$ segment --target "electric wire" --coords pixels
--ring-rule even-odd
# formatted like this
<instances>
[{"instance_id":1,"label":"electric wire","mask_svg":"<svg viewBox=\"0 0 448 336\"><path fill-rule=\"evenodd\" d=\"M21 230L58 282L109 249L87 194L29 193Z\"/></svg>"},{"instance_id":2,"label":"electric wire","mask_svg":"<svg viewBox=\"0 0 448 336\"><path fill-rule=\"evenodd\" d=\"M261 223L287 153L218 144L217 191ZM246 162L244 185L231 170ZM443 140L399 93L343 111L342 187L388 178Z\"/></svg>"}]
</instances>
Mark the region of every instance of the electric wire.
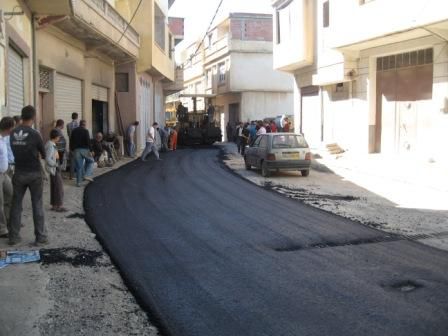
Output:
<instances>
[{"instance_id":1,"label":"electric wire","mask_svg":"<svg viewBox=\"0 0 448 336\"><path fill-rule=\"evenodd\" d=\"M143 1L144 0L140 0L130 20L127 24L125 29L124 30L122 34L116 43L118 44L122 39L126 33L131 24L135 17Z\"/></svg>"},{"instance_id":2,"label":"electric wire","mask_svg":"<svg viewBox=\"0 0 448 336\"><path fill-rule=\"evenodd\" d=\"M183 67L190 61L191 62L195 56L197 56L199 51L203 44L210 31L211 28L215 20L224 1L225 0L220 0L220 1L214 14L210 22L204 35L195 52L191 55L190 56L188 60L182 64L182 68Z\"/></svg>"}]
</instances>

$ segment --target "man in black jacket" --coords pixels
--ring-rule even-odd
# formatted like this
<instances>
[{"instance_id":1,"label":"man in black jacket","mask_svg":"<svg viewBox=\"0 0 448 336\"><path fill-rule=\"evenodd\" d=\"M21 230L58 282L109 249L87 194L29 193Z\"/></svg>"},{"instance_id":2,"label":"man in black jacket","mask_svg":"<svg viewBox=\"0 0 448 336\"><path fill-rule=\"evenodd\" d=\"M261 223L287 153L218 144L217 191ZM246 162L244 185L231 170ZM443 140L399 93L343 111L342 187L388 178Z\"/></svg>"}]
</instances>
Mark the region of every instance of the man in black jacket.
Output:
<instances>
[{"instance_id":1,"label":"man in black jacket","mask_svg":"<svg viewBox=\"0 0 448 336\"><path fill-rule=\"evenodd\" d=\"M32 106L27 106L22 109L22 124L13 130L10 137L11 148L15 158L15 172L12 180L13 188L13 197L10 216L10 222L8 226L9 236L9 245L15 245L21 241L20 235L22 206L22 201L27 189L30 189L33 212L33 219L34 223L36 244L41 245L48 243L47 231L45 226L43 204L43 173L40 158L45 159L45 151L43 141L39 133L32 128L36 114L36 109Z\"/></svg>"},{"instance_id":2,"label":"man in black jacket","mask_svg":"<svg viewBox=\"0 0 448 336\"><path fill-rule=\"evenodd\" d=\"M86 128L86 121L81 119L79 127L75 128L72 132L70 138L70 149L74 154L76 173L77 186L80 187L83 180L92 182L94 180L90 177L93 173L93 168L94 160L91 151L91 143L89 131Z\"/></svg>"}]
</instances>

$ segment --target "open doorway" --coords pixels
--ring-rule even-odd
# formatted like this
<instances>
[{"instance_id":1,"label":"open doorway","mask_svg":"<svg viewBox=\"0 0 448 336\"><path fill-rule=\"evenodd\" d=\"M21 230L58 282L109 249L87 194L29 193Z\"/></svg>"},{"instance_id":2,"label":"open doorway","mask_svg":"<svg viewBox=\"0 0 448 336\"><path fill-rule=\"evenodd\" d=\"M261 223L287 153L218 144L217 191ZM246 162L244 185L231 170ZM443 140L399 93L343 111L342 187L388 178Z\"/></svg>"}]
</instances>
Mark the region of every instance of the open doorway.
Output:
<instances>
[{"instance_id":1,"label":"open doorway","mask_svg":"<svg viewBox=\"0 0 448 336\"><path fill-rule=\"evenodd\" d=\"M106 135L109 130L108 125L108 103L106 102L101 101L97 100L92 100L92 133L93 137L96 133L100 132Z\"/></svg>"}]
</instances>

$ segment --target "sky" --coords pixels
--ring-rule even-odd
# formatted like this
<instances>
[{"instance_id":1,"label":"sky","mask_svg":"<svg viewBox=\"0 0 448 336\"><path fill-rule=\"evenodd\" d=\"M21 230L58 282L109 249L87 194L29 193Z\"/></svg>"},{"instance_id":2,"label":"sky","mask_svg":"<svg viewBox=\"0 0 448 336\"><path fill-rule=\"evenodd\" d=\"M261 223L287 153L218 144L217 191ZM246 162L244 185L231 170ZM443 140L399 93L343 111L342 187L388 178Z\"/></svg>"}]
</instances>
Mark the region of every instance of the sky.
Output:
<instances>
[{"instance_id":1,"label":"sky","mask_svg":"<svg viewBox=\"0 0 448 336\"><path fill-rule=\"evenodd\" d=\"M176 0L169 12L169 16L176 17L185 17L185 39L183 43L179 44L179 49L184 48L196 40L200 39L203 37L220 1L221 0ZM213 24L220 23L228 14L230 12L261 13L272 13L271 0L223 0L223 3L218 15Z\"/></svg>"}]
</instances>

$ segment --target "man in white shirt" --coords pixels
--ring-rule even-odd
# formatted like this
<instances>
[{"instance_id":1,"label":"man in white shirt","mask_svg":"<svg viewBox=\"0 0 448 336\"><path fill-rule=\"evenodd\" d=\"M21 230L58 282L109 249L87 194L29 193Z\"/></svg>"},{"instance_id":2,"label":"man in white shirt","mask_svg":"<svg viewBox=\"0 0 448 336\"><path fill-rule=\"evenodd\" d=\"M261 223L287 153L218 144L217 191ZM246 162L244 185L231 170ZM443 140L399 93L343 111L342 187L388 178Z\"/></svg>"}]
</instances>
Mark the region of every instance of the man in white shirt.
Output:
<instances>
[{"instance_id":1,"label":"man in white shirt","mask_svg":"<svg viewBox=\"0 0 448 336\"><path fill-rule=\"evenodd\" d=\"M149 129L147 133L146 140L146 146L141 158L143 162L144 161L147 161L146 158L149 154L150 155L152 151L156 157L157 160L160 161L159 153L157 148L156 141L156 129L158 129L158 123L155 122Z\"/></svg>"},{"instance_id":2,"label":"man in white shirt","mask_svg":"<svg viewBox=\"0 0 448 336\"><path fill-rule=\"evenodd\" d=\"M8 145L6 141L9 141L9 136L11 132L15 125L14 119L10 117L4 117L0 122L0 238L8 238L7 222L9 218L10 206L11 208L12 194L13 192L11 180L7 174L9 165Z\"/></svg>"},{"instance_id":3,"label":"man in white shirt","mask_svg":"<svg viewBox=\"0 0 448 336\"><path fill-rule=\"evenodd\" d=\"M260 122L259 125L259 129L258 129L256 134L257 136L268 133L266 132L266 128L264 126L262 122Z\"/></svg>"}]
</instances>

